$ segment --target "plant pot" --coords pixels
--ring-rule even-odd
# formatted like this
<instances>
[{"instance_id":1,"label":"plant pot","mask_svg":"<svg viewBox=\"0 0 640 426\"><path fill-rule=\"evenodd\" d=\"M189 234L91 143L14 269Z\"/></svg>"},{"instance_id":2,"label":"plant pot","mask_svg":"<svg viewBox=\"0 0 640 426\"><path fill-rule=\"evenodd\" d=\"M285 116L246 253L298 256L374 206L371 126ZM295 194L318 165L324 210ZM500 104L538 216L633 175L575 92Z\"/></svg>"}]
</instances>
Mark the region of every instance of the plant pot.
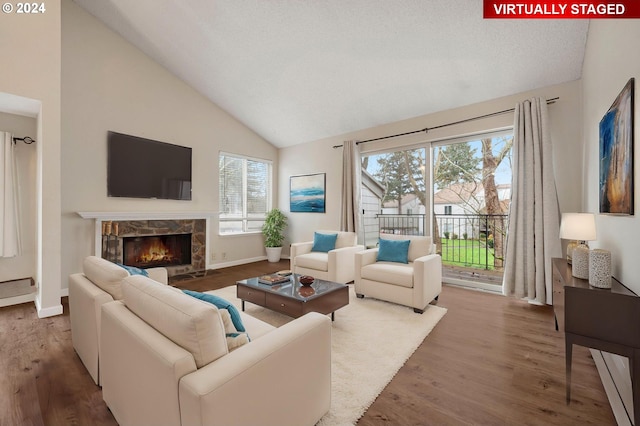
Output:
<instances>
[{"instance_id":1,"label":"plant pot","mask_svg":"<svg viewBox=\"0 0 640 426\"><path fill-rule=\"evenodd\" d=\"M282 247L266 247L267 256L267 260L270 262L279 262L281 257L281 255Z\"/></svg>"}]
</instances>

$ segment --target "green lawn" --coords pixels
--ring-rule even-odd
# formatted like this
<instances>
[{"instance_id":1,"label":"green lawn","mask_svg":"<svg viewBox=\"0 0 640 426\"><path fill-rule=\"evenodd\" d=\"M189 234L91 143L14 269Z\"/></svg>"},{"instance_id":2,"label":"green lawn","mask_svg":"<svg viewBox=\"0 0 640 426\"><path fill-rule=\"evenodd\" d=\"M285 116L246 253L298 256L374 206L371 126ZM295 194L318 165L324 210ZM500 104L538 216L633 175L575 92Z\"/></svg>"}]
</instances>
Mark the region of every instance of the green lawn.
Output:
<instances>
[{"instance_id":1,"label":"green lawn","mask_svg":"<svg viewBox=\"0 0 640 426\"><path fill-rule=\"evenodd\" d=\"M467 239L469 240L459 239L455 240L447 239L442 239L442 260L444 264L487 269L494 270L494 258L492 249L487 248L484 241L475 240Z\"/></svg>"}]
</instances>

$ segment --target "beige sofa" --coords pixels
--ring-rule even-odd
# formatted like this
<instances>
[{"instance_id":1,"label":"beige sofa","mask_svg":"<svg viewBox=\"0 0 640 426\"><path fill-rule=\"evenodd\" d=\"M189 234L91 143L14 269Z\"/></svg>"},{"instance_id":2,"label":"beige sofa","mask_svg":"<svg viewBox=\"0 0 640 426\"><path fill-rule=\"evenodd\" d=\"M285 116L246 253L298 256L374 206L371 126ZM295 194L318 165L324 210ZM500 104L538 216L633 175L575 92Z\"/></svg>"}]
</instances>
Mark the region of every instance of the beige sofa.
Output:
<instances>
[{"instance_id":1,"label":"beige sofa","mask_svg":"<svg viewBox=\"0 0 640 426\"><path fill-rule=\"evenodd\" d=\"M355 254L355 274L354 287L357 297L362 298L366 295L375 298L412 307L416 313L423 313L427 305L433 300L437 300L442 288L442 267L441 256L435 253L435 247L432 243L431 237L381 234L379 238L390 240L410 240L407 256L408 263L377 261L378 248L370 249Z\"/></svg>"},{"instance_id":2,"label":"beige sofa","mask_svg":"<svg viewBox=\"0 0 640 426\"><path fill-rule=\"evenodd\" d=\"M102 304L122 298L121 284L122 280L131 275L128 271L113 263L96 256L89 256L83 260L83 272L70 275L69 282L69 307L73 347L77 353L96 384L100 384L99 346L100 336L101 310ZM167 284L168 280L166 268L148 268L147 272L151 278L160 283Z\"/></svg>"},{"instance_id":3,"label":"beige sofa","mask_svg":"<svg viewBox=\"0 0 640 426\"><path fill-rule=\"evenodd\" d=\"M123 280L123 300L103 304L100 354L104 400L120 425L313 425L329 410L331 394L331 322L326 315L311 313L275 328L240 311L242 321L252 341L228 352L223 321L217 307L188 295L172 287L159 285L146 277L132 276Z\"/></svg>"},{"instance_id":4,"label":"beige sofa","mask_svg":"<svg viewBox=\"0 0 640 426\"><path fill-rule=\"evenodd\" d=\"M354 280L354 257L355 253L364 250L364 245L357 245L357 236L355 232L335 231L316 231L322 234L337 234L335 249L327 252L316 252L312 251L314 241L295 243L291 244L290 253L290 268L292 272L303 275L309 275L321 279L345 284Z\"/></svg>"}]
</instances>

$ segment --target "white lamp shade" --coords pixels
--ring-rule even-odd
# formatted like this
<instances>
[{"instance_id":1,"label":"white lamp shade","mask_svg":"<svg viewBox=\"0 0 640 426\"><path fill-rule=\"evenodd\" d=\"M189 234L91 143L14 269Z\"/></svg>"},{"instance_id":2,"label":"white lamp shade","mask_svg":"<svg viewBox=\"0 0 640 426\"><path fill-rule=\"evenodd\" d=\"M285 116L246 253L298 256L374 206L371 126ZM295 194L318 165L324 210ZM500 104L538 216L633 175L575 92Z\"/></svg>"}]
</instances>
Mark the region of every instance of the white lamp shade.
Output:
<instances>
[{"instance_id":1,"label":"white lamp shade","mask_svg":"<svg viewBox=\"0 0 640 426\"><path fill-rule=\"evenodd\" d=\"M591 241L596 239L595 215L591 213L563 213L560 228L560 238L565 239L583 241Z\"/></svg>"}]
</instances>

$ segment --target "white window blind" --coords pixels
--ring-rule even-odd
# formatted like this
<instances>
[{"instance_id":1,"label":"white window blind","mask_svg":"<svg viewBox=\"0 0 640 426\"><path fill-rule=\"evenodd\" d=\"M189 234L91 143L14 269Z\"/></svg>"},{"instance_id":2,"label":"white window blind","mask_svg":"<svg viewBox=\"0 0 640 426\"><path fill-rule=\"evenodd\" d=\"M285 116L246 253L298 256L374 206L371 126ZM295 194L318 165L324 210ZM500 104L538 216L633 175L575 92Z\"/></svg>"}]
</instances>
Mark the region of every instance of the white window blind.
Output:
<instances>
[{"instance_id":1,"label":"white window blind","mask_svg":"<svg viewBox=\"0 0 640 426\"><path fill-rule=\"evenodd\" d=\"M272 205L271 194L272 170L271 161L255 159L226 153L220 153L219 164L219 186L220 201L219 234L230 234L260 231L266 214Z\"/></svg>"}]
</instances>

